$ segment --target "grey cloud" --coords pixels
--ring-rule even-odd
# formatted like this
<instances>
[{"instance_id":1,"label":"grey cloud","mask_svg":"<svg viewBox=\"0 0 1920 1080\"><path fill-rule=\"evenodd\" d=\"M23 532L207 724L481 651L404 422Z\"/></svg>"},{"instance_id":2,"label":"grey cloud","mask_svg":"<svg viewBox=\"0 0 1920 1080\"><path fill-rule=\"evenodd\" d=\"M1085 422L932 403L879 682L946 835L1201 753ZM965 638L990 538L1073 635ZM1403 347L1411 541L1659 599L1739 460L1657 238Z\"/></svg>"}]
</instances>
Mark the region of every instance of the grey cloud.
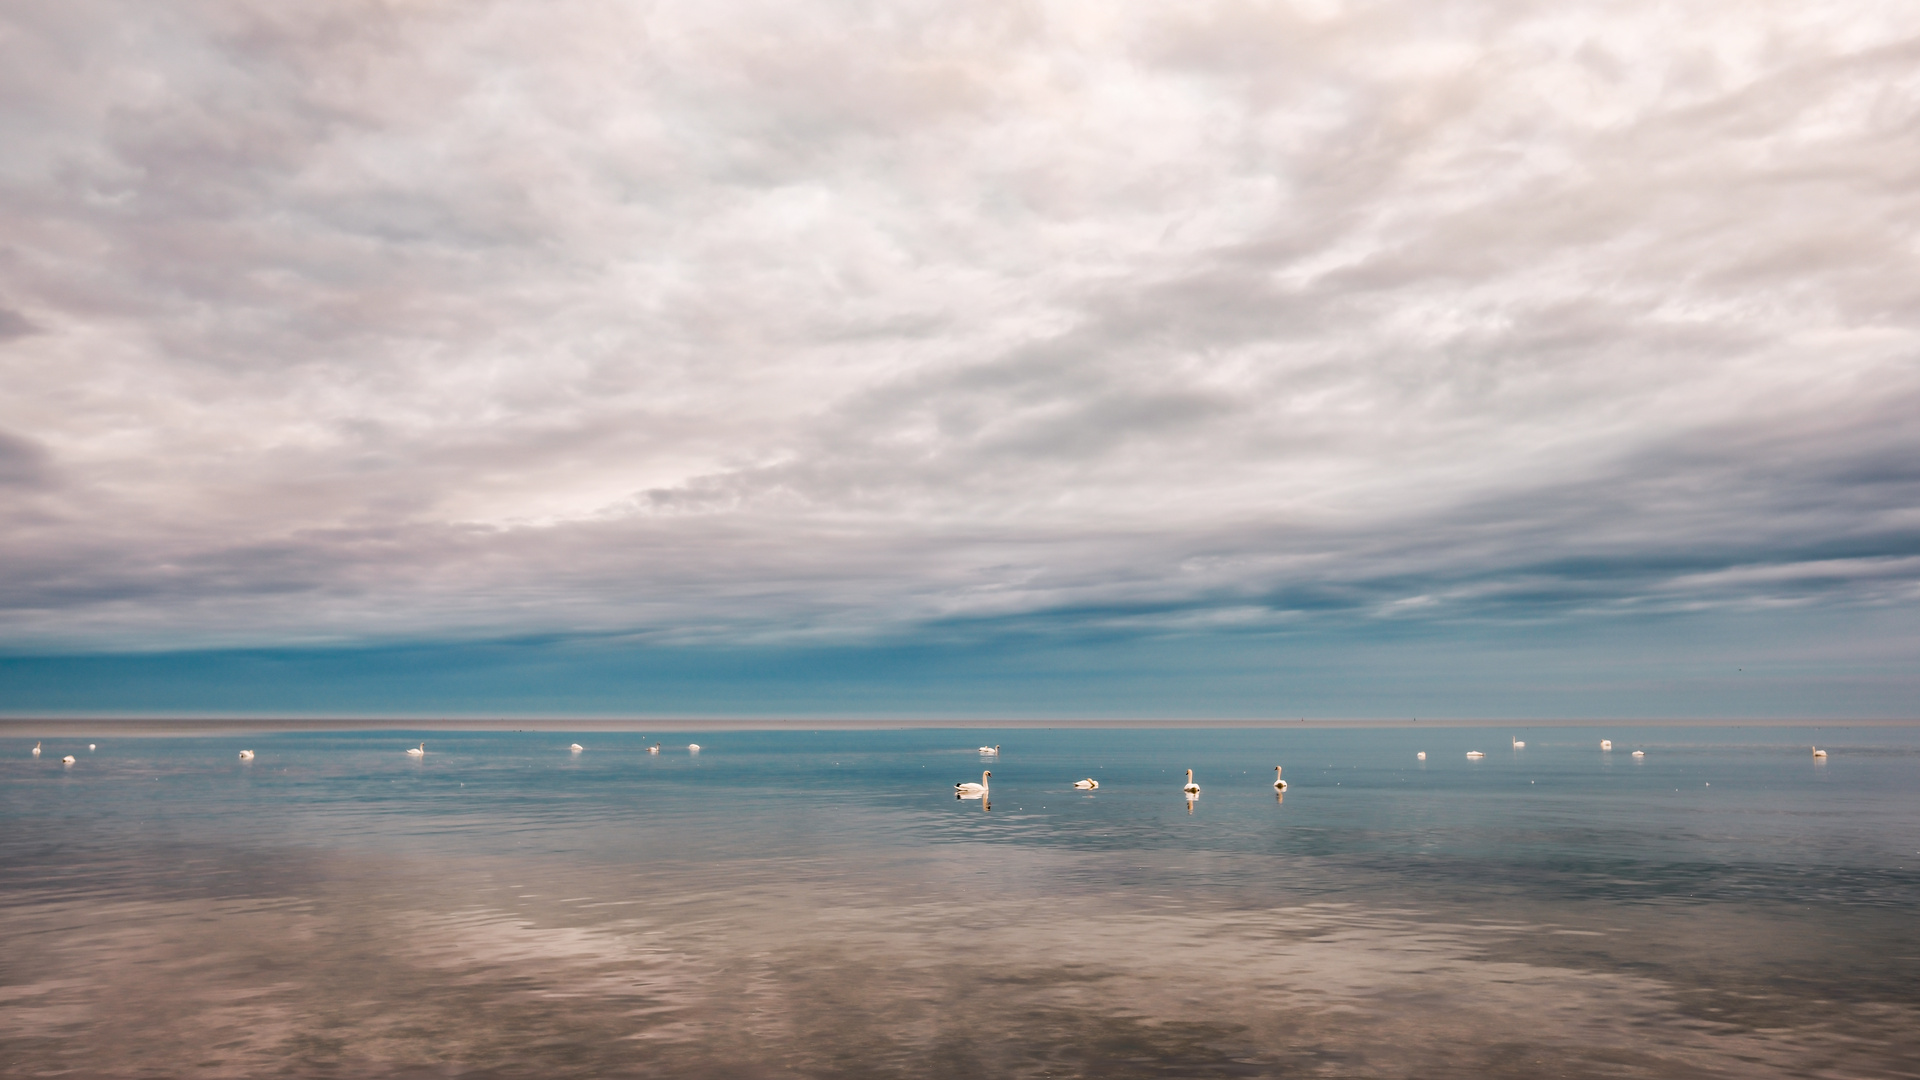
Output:
<instances>
[{"instance_id":1,"label":"grey cloud","mask_svg":"<svg viewBox=\"0 0 1920 1080\"><path fill-rule=\"evenodd\" d=\"M1698 608L1912 604L1917 592L1920 295L1914 35L1880 8L1526 4L874 5L530 3L302 8L210 0L166 5L17 3L1 18L0 296L32 320L0 313L0 430L0 478L15 514L0 533L0 645L106 647L524 633L633 633L649 640L806 639L1024 626L1134 633L1299 632L1320 625L1603 619Z\"/></svg>"}]
</instances>

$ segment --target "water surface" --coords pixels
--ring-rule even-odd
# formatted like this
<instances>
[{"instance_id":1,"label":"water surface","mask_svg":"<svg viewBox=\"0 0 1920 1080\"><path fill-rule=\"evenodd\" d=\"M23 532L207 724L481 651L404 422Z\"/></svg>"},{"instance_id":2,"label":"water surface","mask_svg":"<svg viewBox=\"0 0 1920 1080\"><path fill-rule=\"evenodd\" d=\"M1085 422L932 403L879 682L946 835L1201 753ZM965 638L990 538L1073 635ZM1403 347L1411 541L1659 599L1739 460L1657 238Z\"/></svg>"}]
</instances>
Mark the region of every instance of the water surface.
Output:
<instances>
[{"instance_id":1,"label":"water surface","mask_svg":"<svg viewBox=\"0 0 1920 1080\"><path fill-rule=\"evenodd\" d=\"M1911 728L1453 729L1410 729L282 733L235 737L44 737L0 748L0 1063L15 1076L1739 1076L1920 1076L1920 733ZM955 801L951 785L992 768L990 800ZM1190 767L1204 789L1196 801L1178 791ZM1274 763L1286 766L1285 798L1270 789Z\"/></svg>"}]
</instances>

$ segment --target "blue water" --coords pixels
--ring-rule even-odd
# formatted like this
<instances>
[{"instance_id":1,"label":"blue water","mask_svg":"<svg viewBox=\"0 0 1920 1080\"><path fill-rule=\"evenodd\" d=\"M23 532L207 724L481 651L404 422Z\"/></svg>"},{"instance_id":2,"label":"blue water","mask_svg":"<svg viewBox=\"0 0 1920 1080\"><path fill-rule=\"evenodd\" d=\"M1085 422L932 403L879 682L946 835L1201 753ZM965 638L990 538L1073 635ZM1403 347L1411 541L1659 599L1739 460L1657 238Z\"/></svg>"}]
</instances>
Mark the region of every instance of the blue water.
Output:
<instances>
[{"instance_id":1,"label":"blue water","mask_svg":"<svg viewBox=\"0 0 1920 1080\"><path fill-rule=\"evenodd\" d=\"M1920 1043L1920 728L1299 729L514 732L393 731L110 738L41 730L0 756L0 1061L10 1075L931 1075L973 1070L998 1075L1915 1075ZM955 800L952 785L992 769L988 800ZM1179 792L1189 767L1204 790L1194 801ZM1273 765L1285 766L1285 798L1271 790Z\"/></svg>"}]
</instances>

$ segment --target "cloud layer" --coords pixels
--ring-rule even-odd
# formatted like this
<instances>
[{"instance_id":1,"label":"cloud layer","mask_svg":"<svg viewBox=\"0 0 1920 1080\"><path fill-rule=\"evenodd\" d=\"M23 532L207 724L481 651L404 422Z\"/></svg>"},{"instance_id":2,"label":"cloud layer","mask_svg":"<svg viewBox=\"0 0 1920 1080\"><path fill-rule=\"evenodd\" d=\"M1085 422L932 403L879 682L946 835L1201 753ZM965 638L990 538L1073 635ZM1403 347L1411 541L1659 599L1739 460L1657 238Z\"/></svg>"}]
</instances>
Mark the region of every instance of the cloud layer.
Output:
<instances>
[{"instance_id":1,"label":"cloud layer","mask_svg":"<svg viewBox=\"0 0 1920 1080\"><path fill-rule=\"evenodd\" d=\"M667 642L851 641L1057 627L1123 634L1295 631L1374 624L1511 625L1706 611L1786 619L1808 608L1911 608L1920 597L1920 29L1904 3L812 3L127 3L21 0L0 27L0 647L93 650L588 632Z\"/></svg>"}]
</instances>

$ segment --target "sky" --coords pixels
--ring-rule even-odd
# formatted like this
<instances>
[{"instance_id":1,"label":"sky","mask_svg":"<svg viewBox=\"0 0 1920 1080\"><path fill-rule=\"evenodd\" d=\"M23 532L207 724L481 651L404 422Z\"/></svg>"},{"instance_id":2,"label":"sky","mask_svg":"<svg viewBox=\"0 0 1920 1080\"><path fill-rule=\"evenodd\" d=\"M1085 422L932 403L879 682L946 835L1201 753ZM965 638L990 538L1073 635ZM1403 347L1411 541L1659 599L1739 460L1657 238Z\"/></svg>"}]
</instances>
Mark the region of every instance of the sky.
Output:
<instances>
[{"instance_id":1,"label":"sky","mask_svg":"<svg viewBox=\"0 0 1920 1080\"><path fill-rule=\"evenodd\" d=\"M0 712L1047 716L1920 716L1920 17L1909 2L1724 2L820 2L11 0L0 27Z\"/></svg>"}]
</instances>

